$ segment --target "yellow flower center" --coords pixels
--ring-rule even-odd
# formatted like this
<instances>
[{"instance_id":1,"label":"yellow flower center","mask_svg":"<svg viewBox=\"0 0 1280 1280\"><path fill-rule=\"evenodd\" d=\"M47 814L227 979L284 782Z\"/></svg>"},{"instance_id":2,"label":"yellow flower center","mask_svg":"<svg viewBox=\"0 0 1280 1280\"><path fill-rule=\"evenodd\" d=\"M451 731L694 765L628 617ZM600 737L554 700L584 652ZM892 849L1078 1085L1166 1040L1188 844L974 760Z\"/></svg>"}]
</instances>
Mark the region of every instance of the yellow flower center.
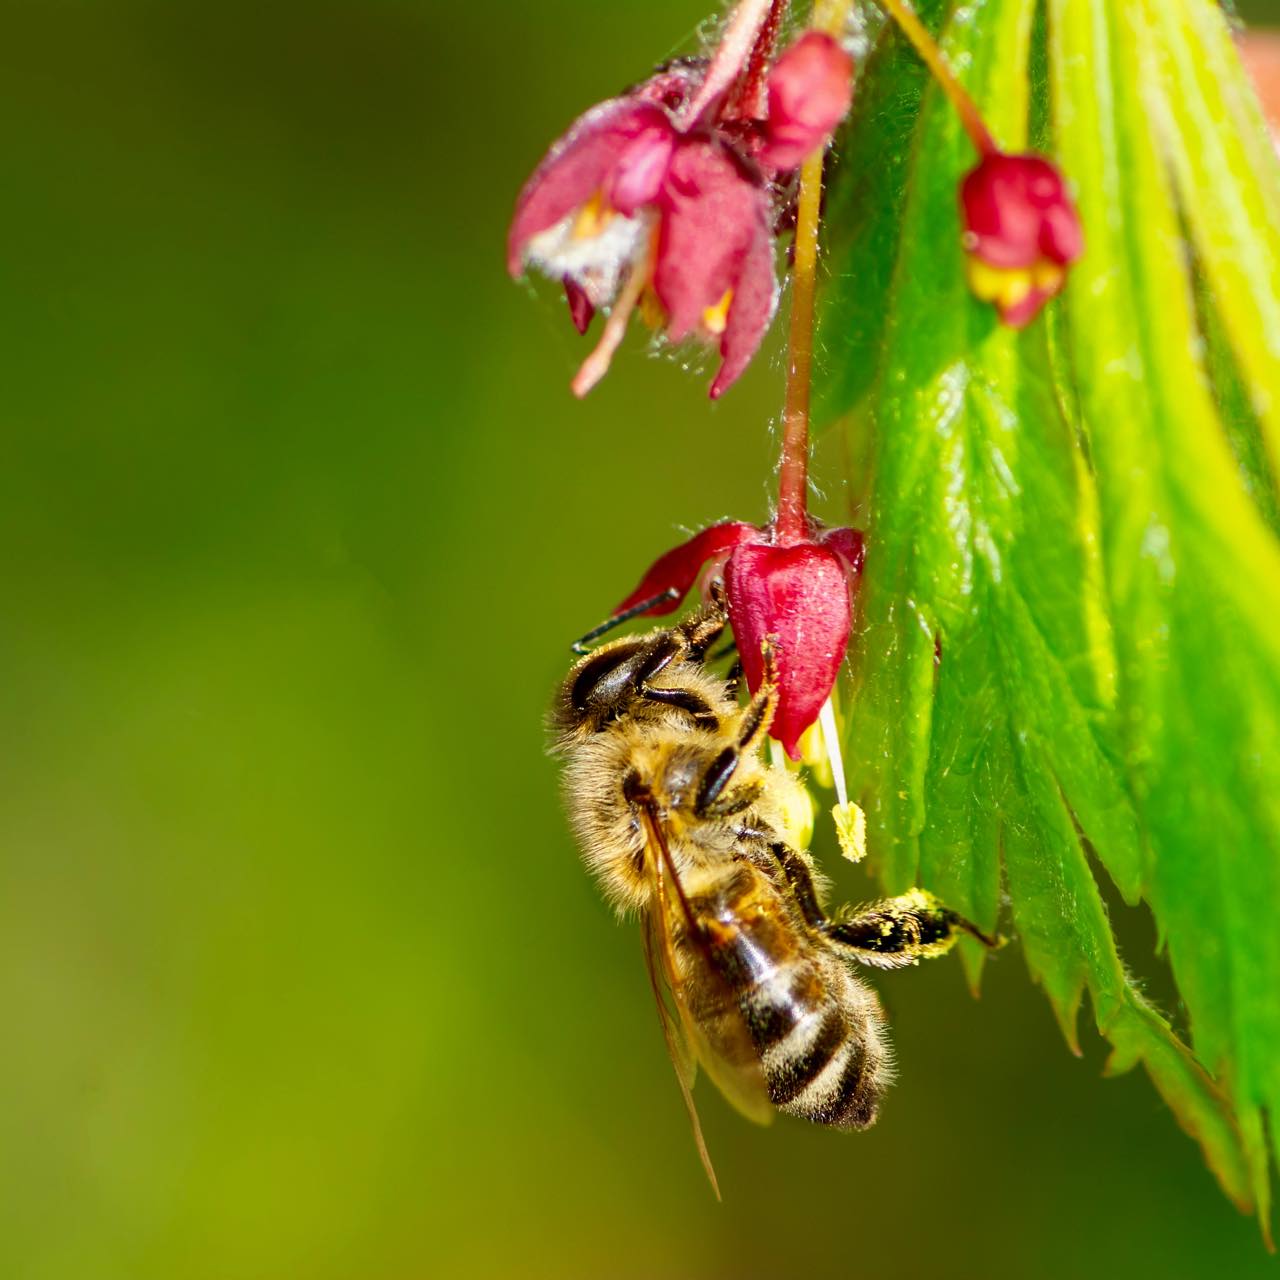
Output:
<instances>
[{"instance_id":1,"label":"yellow flower center","mask_svg":"<svg viewBox=\"0 0 1280 1280\"><path fill-rule=\"evenodd\" d=\"M590 239L599 236L615 216L615 212L607 202L602 189L598 189L579 209L574 220L571 235L574 240Z\"/></svg>"},{"instance_id":2,"label":"yellow flower center","mask_svg":"<svg viewBox=\"0 0 1280 1280\"><path fill-rule=\"evenodd\" d=\"M967 273L970 289L978 299L995 304L1002 309L1013 309L1026 299L1033 289L1055 294L1063 283L1065 272L1063 266L1046 259L1041 259L1029 267L1015 268L996 267L971 254L967 262Z\"/></svg>"}]
</instances>

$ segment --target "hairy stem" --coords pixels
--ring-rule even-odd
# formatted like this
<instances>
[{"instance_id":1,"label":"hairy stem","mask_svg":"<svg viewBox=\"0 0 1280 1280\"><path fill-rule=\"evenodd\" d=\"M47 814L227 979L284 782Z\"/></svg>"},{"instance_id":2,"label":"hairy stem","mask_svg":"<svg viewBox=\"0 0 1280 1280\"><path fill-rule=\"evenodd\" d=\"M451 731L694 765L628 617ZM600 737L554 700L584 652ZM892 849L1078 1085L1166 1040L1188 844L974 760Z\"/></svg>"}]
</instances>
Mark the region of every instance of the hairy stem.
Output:
<instances>
[{"instance_id":1,"label":"hairy stem","mask_svg":"<svg viewBox=\"0 0 1280 1280\"><path fill-rule=\"evenodd\" d=\"M813 341L814 302L824 147L809 156L801 167L794 254L786 388L775 535L780 543L796 542L808 536L807 502L810 394ZM844 31L851 0L815 0L811 28L838 36Z\"/></svg>"},{"instance_id":2,"label":"hairy stem","mask_svg":"<svg viewBox=\"0 0 1280 1280\"><path fill-rule=\"evenodd\" d=\"M809 441L809 420L814 304L819 214L824 152L820 150L804 162L801 173L794 255L786 389L783 420L784 425L779 476L779 497L775 527L779 542L799 541L807 536L807 484Z\"/></svg>"}]
</instances>

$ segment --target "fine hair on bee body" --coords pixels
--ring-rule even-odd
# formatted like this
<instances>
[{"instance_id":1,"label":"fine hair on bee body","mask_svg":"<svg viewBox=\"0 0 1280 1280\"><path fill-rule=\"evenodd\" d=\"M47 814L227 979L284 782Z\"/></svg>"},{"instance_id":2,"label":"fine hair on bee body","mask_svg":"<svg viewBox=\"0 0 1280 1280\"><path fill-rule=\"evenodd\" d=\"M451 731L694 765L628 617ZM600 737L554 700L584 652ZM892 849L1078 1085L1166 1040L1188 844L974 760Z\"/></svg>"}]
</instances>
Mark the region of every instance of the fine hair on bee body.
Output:
<instances>
[{"instance_id":1,"label":"fine hair on bee body","mask_svg":"<svg viewBox=\"0 0 1280 1280\"><path fill-rule=\"evenodd\" d=\"M947 951L962 931L994 946L994 940L920 890L832 917L823 906L826 884L787 826L801 783L784 768L767 763L760 752L776 706L775 656L766 645L764 682L753 698L740 706L735 682L713 671L706 659L728 624L718 598L677 625L605 643L574 663L551 712L569 813L587 865L618 912L641 916L647 960L664 1032L709 1172L690 1092L695 1064L702 1066L739 1110L764 1123L778 1110L838 1129L857 1130L872 1124L893 1071L884 1015L874 991L854 973L855 964L892 968Z\"/></svg>"}]
</instances>

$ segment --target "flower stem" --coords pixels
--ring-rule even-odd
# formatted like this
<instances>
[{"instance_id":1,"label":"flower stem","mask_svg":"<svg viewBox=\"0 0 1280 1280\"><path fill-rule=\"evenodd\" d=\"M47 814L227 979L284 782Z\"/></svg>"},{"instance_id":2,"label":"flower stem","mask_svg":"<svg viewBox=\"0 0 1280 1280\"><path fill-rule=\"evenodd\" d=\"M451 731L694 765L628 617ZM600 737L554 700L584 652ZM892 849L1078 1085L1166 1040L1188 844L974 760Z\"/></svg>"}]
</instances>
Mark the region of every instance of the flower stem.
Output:
<instances>
[{"instance_id":1,"label":"flower stem","mask_svg":"<svg viewBox=\"0 0 1280 1280\"><path fill-rule=\"evenodd\" d=\"M772 0L769 11L759 30L744 70L722 113L722 118L733 119L762 120L766 112L766 82L769 65L782 21L789 6L789 0Z\"/></svg>"},{"instance_id":2,"label":"flower stem","mask_svg":"<svg viewBox=\"0 0 1280 1280\"><path fill-rule=\"evenodd\" d=\"M807 537L807 488L810 392L813 338L813 323L819 212L822 180L823 152L819 151L805 161L801 173L795 240L783 436L779 474L779 496L775 528L779 543L795 542Z\"/></svg>"},{"instance_id":3,"label":"flower stem","mask_svg":"<svg viewBox=\"0 0 1280 1280\"><path fill-rule=\"evenodd\" d=\"M774 529L778 542L785 545L809 537L807 506L810 394L813 342L814 303L824 147L809 156L801 167L795 239L783 436L779 474L779 497ZM838 36L844 30L851 0L815 0L810 28Z\"/></svg>"},{"instance_id":4,"label":"flower stem","mask_svg":"<svg viewBox=\"0 0 1280 1280\"><path fill-rule=\"evenodd\" d=\"M947 63L938 45L912 9L907 0L879 0L882 6L891 16L948 97L973 145L980 155L990 155L998 150L972 98L956 78Z\"/></svg>"},{"instance_id":5,"label":"flower stem","mask_svg":"<svg viewBox=\"0 0 1280 1280\"><path fill-rule=\"evenodd\" d=\"M709 105L737 79L753 48L761 29L772 8L772 0L740 0L727 22L701 84L695 94L682 109L676 123L680 130L689 130Z\"/></svg>"}]
</instances>

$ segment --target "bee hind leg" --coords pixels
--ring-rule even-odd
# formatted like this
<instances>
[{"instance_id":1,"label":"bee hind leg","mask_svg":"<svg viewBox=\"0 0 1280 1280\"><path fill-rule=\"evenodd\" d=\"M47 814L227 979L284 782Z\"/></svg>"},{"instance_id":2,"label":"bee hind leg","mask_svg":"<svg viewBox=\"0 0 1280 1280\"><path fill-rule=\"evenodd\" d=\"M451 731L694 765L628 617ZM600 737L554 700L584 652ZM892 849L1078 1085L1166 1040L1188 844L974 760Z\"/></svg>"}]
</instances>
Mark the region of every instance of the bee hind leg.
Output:
<instances>
[{"instance_id":1,"label":"bee hind leg","mask_svg":"<svg viewBox=\"0 0 1280 1280\"><path fill-rule=\"evenodd\" d=\"M923 890L915 889L897 897L870 904L826 924L823 930L829 938L847 950L851 958L873 967L896 968L944 954L952 948L961 935L966 933L993 949L1002 945L1002 940L987 934Z\"/></svg>"}]
</instances>

